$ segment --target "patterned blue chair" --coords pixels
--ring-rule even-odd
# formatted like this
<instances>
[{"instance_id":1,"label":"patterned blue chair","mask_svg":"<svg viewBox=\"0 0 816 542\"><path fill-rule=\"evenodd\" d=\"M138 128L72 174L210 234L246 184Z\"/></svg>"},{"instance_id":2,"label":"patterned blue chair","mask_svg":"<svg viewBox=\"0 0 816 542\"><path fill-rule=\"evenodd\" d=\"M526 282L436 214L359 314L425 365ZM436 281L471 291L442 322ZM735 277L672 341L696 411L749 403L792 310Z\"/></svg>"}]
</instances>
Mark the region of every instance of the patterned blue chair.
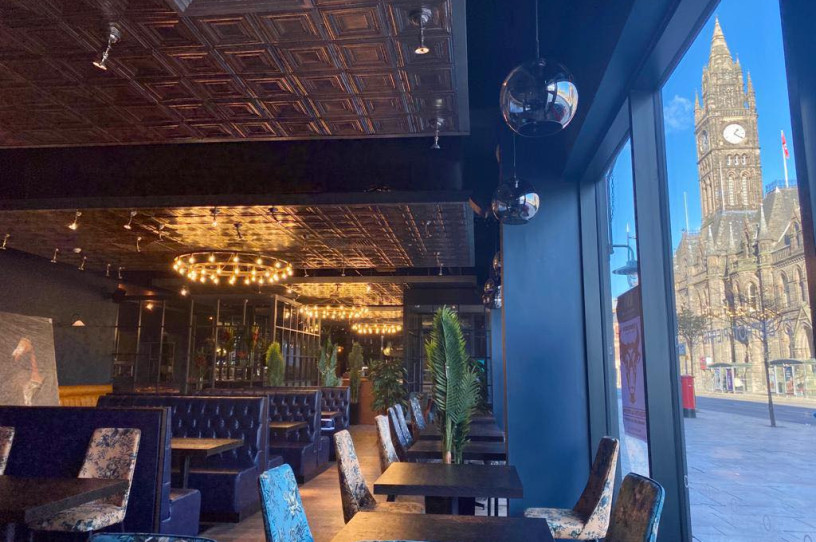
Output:
<instances>
[{"instance_id":1,"label":"patterned blue chair","mask_svg":"<svg viewBox=\"0 0 816 542\"><path fill-rule=\"evenodd\" d=\"M88 447L83 465L77 477L82 478L115 479L128 481L128 485L123 493L64 510L48 518L28 525L34 531L91 532L122 523L125 517L141 435L140 429L124 428L99 428L94 431Z\"/></svg>"},{"instance_id":2,"label":"patterned blue chair","mask_svg":"<svg viewBox=\"0 0 816 542\"><path fill-rule=\"evenodd\" d=\"M361 472L359 461L356 454L350 433L346 430L338 432L335 436L335 442L337 462L340 484L341 497L345 522L348 523L358 511L367 511L407 513L424 513L424 508L421 504L406 502L377 502L368 488Z\"/></svg>"},{"instance_id":3,"label":"patterned blue chair","mask_svg":"<svg viewBox=\"0 0 816 542\"><path fill-rule=\"evenodd\" d=\"M414 438L409 427L407 423L402 405L397 404L393 407L395 411L401 428L404 435L405 435L408 447L414 444Z\"/></svg>"},{"instance_id":4,"label":"patterned blue chair","mask_svg":"<svg viewBox=\"0 0 816 542\"><path fill-rule=\"evenodd\" d=\"M288 464L285 464L265 472L259 477L259 487L266 541L271 542L313 542L313 537L306 518L293 470Z\"/></svg>"},{"instance_id":5,"label":"patterned blue chair","mask_svg":"<svg viewBox=\"0 0 816 542\"><path fill-rule=\"evenodd\" d=\"M392 463L400 461L393 443L391 436L388 419L384 415L379 415L374 418L377 426L377 440L381 472L384 472Z\"/></svg>"},{"instance_id":6,"label":"patterned blue chair","mask_svg":"<svg viewBox=\"0 0 816 542\"><path fill-rule=\"evenodd\" d=\"M652 479L630 472L623 480L613 511L605 542L656 542L659 523L665 497L665 491L663 487Z\"/></svg>"},{"instance_id":7,"label":"patterned blue chair","mask_svg":"<svg viewBox=\"0 0 816 542\"><path fill-rule=\"evenodd\" d=\"M606 534L609 525L619 445L618 440L610 437L603 437L600 442L592 466L588 482L577 503L572 509L542 508L528 508L523 515L527 517L546 519L554 538L574 540L594 540L603 538Z\"/></svg>"},{"instance_id":8,"label":"patterned blue chair","mask_svg":"<svg viewBox=\"0 0 816 542\"><path fill-rule=\"evenodd\" d=\"M0 426L0 475L4 474L10 453L13 440L14 439L15 431L14 427L6 427Z\"/></svg>"},{"instance_id":9,"label":"patterned blue chair","mask_svg":"<svg viewBox=\"0 0 816 542\"><path fill-rule=\"evenodd\" d=\"M410 398L410 407L413 420L414 424L418 431L423 431L426 427L426 422L418 396L414 394Z\"/></svg>"},{"instance_id":10,"label":"patterned blue chair","mask_svg":"<svg viewBox=\"0 0 816 542\"><path fill-rule=\"evenodd\" d=\"M101 533L92 536L88 542L217 542L209 538L185 536L176 536L160 534L146 533Z\"/></svg>"},{"instance_id":11,"label":"patterned blue chair","mask_svg":"<svg viewBox=\"0 0 816 542\"><path fill-rule=\"evenodd\" d=\"M397 411L394 407L389 407L387 410L388 417L390 424L391 437L398 456L401 461L407 461L407 452L410 445L407 437L400 423Z\"/></svg>"}]
</instances>

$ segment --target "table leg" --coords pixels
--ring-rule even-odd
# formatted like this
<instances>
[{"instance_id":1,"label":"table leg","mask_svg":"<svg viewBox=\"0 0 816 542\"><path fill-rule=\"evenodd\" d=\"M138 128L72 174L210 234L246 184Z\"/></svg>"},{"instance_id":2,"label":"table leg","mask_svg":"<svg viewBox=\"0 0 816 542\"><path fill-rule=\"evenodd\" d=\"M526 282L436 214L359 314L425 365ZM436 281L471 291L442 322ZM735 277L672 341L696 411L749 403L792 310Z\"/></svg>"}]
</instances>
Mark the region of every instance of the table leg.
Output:
<instances>
[{"instance_id":1,"label":"table leg","mask_svg":"<svg viewBox=\"0 0 816 542\"><path fill-rule=\"evenodd\" d=\"M451 501L451 514L454 515L459 515L459 498L457 497L453 497Z\"/></svg>"},{"instance_id":2,"label":"table leg","mask_svg":"<svg viewBox=\"0 0 816 542\"><path fill-rule=\"evenodd\" d=\"M188 486L188 482L190 463L190 455L185 455L183 460L182 469L182 488L187 490Z\"/></svg>"}]
</instances>

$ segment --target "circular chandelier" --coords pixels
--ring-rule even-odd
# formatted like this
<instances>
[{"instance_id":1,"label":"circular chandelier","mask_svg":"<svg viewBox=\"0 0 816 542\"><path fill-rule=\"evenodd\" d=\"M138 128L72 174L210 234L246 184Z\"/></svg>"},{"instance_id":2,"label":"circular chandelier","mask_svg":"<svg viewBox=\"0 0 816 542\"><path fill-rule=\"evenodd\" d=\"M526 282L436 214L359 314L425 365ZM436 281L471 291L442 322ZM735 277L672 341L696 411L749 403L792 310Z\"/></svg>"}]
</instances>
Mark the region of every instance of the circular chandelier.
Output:
<instances>
[{"instance_id":1,"label":"circular chandelier","mask_svg":"<svg viewBox=\"0 0 816 542\"><path fill-rule=\"evenodd\" d=\"M350 320L362 318L368 315L370 311L367 307L359 306L329 305L317 306L319 305L305 305L299 308L299 312L311 318L319 317L324 320Z\"/></svg>"},{"instance_id":2,"label":"circular chandelier","mask_svg":"<svg viewBox=\"0 0 816 542\"><path fill-rule=\"evenodd\" d=\"M394 335L402 331L402 325L396 324L380 324L358 323L352 324L352 330L361 335Z\"/></svg>"},{"instance_id":3,"label":"circular chandelier","mask_svg":"<svg viewBox=\"0 0 816 542\"><path fill-rule=\"evenodd\" d=\"M273 284L289 278L295 273L292 267L288 262L279 259L262 256L256 253L213 251L182 254L174 258L173 271L193 282L219 284L223 281L231 285L241 284L248 285L256 285Z\"/></svg>"}]
</instances>

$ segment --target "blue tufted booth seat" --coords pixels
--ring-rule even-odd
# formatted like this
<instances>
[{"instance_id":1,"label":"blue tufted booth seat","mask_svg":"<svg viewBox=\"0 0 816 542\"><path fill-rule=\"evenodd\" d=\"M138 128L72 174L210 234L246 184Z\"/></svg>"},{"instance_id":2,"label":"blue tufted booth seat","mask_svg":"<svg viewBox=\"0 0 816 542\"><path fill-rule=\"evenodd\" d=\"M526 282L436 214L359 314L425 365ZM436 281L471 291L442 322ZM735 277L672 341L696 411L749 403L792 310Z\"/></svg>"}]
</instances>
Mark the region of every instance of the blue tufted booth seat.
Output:
<instances>
[{"instance_id":1,"label":"blue tufted booth seat","mask_svg":"<svg viewBox=\"0 0 816 542\"><path fill-rule=\"evenodd\" d=\"M334 461L335 457L334 435L338 432L349 428L350 424L350 406L351 402L350 393L350 387L320 387L322 395L321 404L321 411L339 411L341 415L336 418L334 428L321 428L322 435L329 437L329 460Z\"/></svg>"},{"instance_id":2,"label":"blue tufted booth seat","mask_svg":"<svg viewBox=\"0 0 816 542\"><path fill-rule=\"evenodd\" d=\"M192 461L189 473L188 486L199 490L201 494L201 518L206 521L239 521L260 509L257 491L257 477L265 470L267 463L268 431L268 401L266 397L153 395L108 395L100 397L98 405L107 407L164 406L171 408L171 429L173 437L210 438L228 438L243 439L244 445L236 449L206 458ZM181 487L181 472L173 474L173 485ZM178 499L190 498L177 492Z\"/></svg>"},{"instance_id":3,"label":"blue tufted booth seat","mask_svg":"<svg viewBox=\"0 0 816 542\"><path fill-rule=\"evenodd\" d=\"M198 492L194 490L174 502L171 491L170 468L170 413L168 408L135 408L131 409L79 407L10 407L0 407L0 425L15 426L15 437L5 474L24 477L76 477L81 467L91 435L97 427L123 427L136 428L141 431L140 445L124 525L127 530L168 534L197 535L199 507L196 499ZM108 530L121 530L118 525Z\"/></svg>"}]
</instances>

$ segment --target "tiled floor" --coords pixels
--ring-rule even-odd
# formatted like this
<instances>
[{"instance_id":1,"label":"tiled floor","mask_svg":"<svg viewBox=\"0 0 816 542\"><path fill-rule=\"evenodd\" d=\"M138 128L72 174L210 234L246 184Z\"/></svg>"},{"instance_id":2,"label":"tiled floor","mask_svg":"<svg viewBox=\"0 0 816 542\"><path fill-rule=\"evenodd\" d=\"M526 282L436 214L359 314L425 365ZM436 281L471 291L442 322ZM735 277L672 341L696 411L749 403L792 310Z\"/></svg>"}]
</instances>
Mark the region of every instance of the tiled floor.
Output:
<instances>
[{"instance_id":1,"label":"tiled floor","mask_svg":"<svg viewBox=\"0 0 816 542\"><path fill-rule=\"evenodd\" d=\"M330 463L329 468L305 484L300 486L301 495L310 526L316 542L328 542L344 525L340 496L337 470L335 463ZM201 535L212 538L220 542L264 542L263 524L261 514L257 513L238 524L219 524L204 531ZM370 488L380 474L378 454L376 444L376 434L374 426L354 426L351 430L357 454L360 461L363 474Z\"/></svg>"}]
</instances>

